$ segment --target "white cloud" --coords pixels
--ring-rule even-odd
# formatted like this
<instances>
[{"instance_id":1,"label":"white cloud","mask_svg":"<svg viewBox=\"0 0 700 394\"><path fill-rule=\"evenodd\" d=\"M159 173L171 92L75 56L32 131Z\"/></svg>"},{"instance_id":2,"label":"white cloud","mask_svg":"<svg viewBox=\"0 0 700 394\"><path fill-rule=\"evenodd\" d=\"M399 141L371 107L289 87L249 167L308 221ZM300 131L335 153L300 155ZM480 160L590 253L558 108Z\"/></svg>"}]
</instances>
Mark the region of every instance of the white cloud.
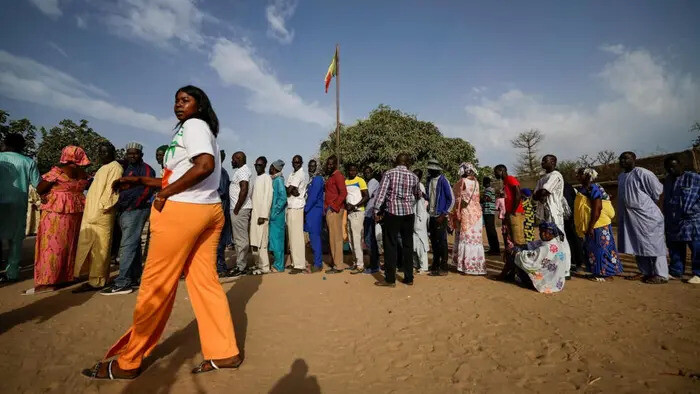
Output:
<instances>
[{"instance_id":1,"label":"white cloud","mask_svg":"<svg viewBox=\"0 0 700 394\"><path fill-rule=\"evenodd\" d=\"M57 44L52 41L49 41L48 44L51 47L63 56L67 58L68 58L68 54Z\"/></svg>"},{"instance_id":2,"label":"white cloud","mask_svg":"<svg viewBox=\"0 0 700 394\"><path fill-rule=\"evenodd\" d=\"M234 85L247 89L251 94L247 103L247 108L255 112L263 114L271 114L315 124L326 127L333 123L333 118L328 109L322 108L316 102L308 103L296 94L291 84L283 84L266 68L261 60L255 57L254 51L251 47L238 44L225 39L219 39L213 48L210 62L210 66L214 68L223 82L228 85Z\"/></svg>"},{"instance_id":3,"label":"white cloud","mask_svg":"<svg viewBox=\"0 0 700 394\"><path fill-rule=\"evenodd\" d=\"M497 161L512 162L515 152L508 142L520 132L532 128L537 128L544 132L546 137L540 153L551 152L563 159L573 159L584 153L592 154L605 149L618 151L635 150L642 154L648 154L660 148L670 150L683 149L689 145L691 137L687 131L700 112L700 88L692 76L674 72L644 49L631 50L619 45L607 45L600 49L615 56L594 78L609 91L609 97L591 105L551 104L539 96L512 89L494 98L481 97L475 104L467 105L465 109L469 119L468 124L458 125L441 124L441 128L449 135L461 137L473 142L482 161L494 165Z\"/></svg>"},{"instance_id":4,"label":"white cloud","mask_svg":"<svg viewBox=\"0 0 700 394\"><path fill-rule=\"evenodd\" d=\"M55 19L61 16L62 12L59 6L59 0L29 0L31 4L38 8L41 12L50 17Z\"/></svg>"},{"instance_id":5,"label":"white cloud","mask_svg":"<svg viewBox=\"0 0 700 394\"><path fill-rule=\"evenodd\" d=\"M195 0L119 0L116 6L108 13L107 22L117 35L144 40L161 47L169 47L175 42L180 42L195 47L203 42L203 37L201 32L202 22L209 17L197 8Z\"/></svg>"},{"instance_id":6,"label":"white cloud","mask_svg":"<svg viewBox=\"0 0 700 394\"><path fill-rule=\"evenodd\" d=\"M108 96L105 92L89 84L84 84L67 74L24 57L16 56L0 49L0 95L12 99L24 101L59 109L73 111L79 114L127 126L160 133L170 134L173 126L173 121L160 119L151 114L139 112L127 107L121 106L99 98L99 96Z\"/></svg>"},{"instance_id":7,"label":"white cloud","mask_svg":"<svg viewBox=\"0 0 700 394\"><path fill-rule=\"evenodd\" d=\"M87 18L83 16L76 15L75 17L76 19L76 23L77 27L83 29L87 28Z\"/></svg>"},{"instance_id":8,"label":"white cloud","mask_svg":"<svg viewBox=\"0 0 700 394\"><path fill-rule=\"evenodd\" d=\"M296 0L275 0L274 2L266 7L266 17L268 24L267 35L283 44L287 44L291 43L294 37L294 30L286 28L286 23L293 15L298 4Z\"/></svg>"}]
</instances>

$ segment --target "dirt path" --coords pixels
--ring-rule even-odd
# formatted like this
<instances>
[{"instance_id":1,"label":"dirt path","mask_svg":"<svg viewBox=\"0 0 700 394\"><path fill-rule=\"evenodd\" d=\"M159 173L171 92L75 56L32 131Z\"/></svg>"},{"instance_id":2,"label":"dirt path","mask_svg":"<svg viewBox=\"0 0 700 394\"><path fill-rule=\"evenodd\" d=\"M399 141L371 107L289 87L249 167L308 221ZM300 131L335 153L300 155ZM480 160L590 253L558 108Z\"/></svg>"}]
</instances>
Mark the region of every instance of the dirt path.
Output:
<instances>
[{"instance_id":1,"label":"dirt path","mask_svg":"<svg viewBox=\"0 0 700 394\"><path fill-rule=\"evenodd\" d=\"M700 380L670 375L680 370L700 373L700 287L676 282L660 287L619 280L612 283L598 283L577 279L568 282L563 292L549 297L509 284L451 274L443 279L417 275L414 287L376 288L372 276L274 274L261 277L244 277L223 286L229 298L239 343L245 346L246 360L241 369L193 376L188 372L201 360L196 325L183 281L165 334L147 363L148 367L140 378L131 382L89 382L78 372L100 358L129 325L136 294L112 298L89 294L75 295L68 290L31 297L20 296L19 291L32 286L30 280L0 289L0 380L3 392L206 393L230 392L245 393L346 393L569 392L699 392ZM489 267L498 268L500 263L493 261Z\"/></svg>"}]
</instances>

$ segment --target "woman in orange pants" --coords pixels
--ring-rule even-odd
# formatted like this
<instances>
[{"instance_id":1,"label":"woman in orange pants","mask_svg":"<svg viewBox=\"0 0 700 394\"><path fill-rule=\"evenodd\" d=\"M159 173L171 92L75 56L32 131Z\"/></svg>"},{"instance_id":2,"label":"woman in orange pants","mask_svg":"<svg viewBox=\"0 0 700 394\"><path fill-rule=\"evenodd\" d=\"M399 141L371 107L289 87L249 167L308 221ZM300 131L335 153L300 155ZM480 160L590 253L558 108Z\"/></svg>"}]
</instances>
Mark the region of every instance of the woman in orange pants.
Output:
<instances>
[{"instance_id":1,"label":"woman in orange pants","mask_svg":"<svg viewBox=\"0 0 700 394\"><path fill-rule=\"evenodd\" d=\"M216 273L216 249L224 221L218 190L221 167L218 145L215 140L219 130L217 118L205 93L196 87L186 86L177 91L174 110L179 122L164 159L165 169L162 179L141 177L124 177L115 182L115 187L127 187L133 183L163 188L155 197L151 214L151 235L149 251L134 312L133 325L108 352L104 359L119 356L107 362L99 362L91 368L83 370L83 375L95 379L133 379L139 375L142 361L155 347L164 329L173 307L180 274L184 273L189 294L198 325L204 361L191 372L200 373L226 368L238 368L243 360L237 347L228 302Z\"/></svg>"}]
</instances>

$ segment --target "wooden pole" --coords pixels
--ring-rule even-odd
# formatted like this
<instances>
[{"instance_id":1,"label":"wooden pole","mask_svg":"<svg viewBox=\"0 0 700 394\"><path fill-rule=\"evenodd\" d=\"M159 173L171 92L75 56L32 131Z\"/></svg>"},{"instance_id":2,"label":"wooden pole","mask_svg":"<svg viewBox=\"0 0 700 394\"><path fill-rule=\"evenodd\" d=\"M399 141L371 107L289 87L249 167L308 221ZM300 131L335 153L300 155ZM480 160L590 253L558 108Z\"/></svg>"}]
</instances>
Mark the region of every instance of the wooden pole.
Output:
<instances>
[{"instance_id":1,"label":"wooden pole","mask_svg":"<svg viewBox=\"0 0 700 394\"><path fill-rule=\"evenodd\" d=\"M340 169L340 163L341 159L340 154L340 124L339 115L340 117L339 108L339 68L340 70L339 62L339 44L336 44L336 79L336 141L336 154L338 161L338 166Z\"/></svg>"}]
</instances>

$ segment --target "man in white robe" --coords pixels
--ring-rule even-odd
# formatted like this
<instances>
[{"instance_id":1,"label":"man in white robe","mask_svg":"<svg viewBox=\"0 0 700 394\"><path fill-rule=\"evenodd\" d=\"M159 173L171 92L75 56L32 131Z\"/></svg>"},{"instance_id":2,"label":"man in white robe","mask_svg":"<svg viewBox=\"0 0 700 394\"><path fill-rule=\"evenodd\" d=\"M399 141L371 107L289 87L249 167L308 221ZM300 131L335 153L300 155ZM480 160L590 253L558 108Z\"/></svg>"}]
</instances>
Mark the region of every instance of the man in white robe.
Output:
<instances>
[{"instance_id":1,"label":"man in white robe","mask_svg":"<svg viewBox=\"0 0 700 394\"><path fill-rule=\"evenodd\" d=\"M422 183L419 183L422 196L415 201L416 206L415 211L413 239L414 251L414 265L418 265L419 273L428 273L429 269L428 263L429 240L428 233L428 223L430 216L427 209L428 203L425 197L426 192L425 187ZM413 172L418 176L420 182L422 179L422 171L418 169Z\"/></svg>"},{"instance_id":2,"label":"man in white robe","mask_svg":"<svg viewBox=\"0 0 700 394\"><path fill-rule=\"evenodd\" d=\"M257 174L252 195L252 205L250 229L250 242L252 249L252 253L256 267L253 273L257 275L270 272L270 265L268 253L269 233L269 218L273 194L271 177L266 172L267 159L264 156L257 159L254 166Z\"/></svg>"},{"instance_id":3,"label":"man in white robe","mask_svg":"<svg viewBox=\"0 0 700 394\"><path fill-rule=\"evenodd\" d=\"M306 202L306 192L308 181L306 174L303 168L303 158L299 155L295 155L292 161L293 171L287 179L286 183L287 201L286 221L287 225L289 243L290 255L293 267L289 274L295 274L302 273L306 267L304 233L304 210Z\"/></svg>"},{"instance_id":4,"label":"man in white robe","mask_svg":"<svg viewBox=\"0 0 700 394\"><path fill-rule=\"evenodd\" d=\"M635 255L636 261L641 274L631 277L631 279L642 279L645 283L654 284L662 284L668 282L669 272L666 257L666 250L664 230L664 217L657 203L663 191L663 186L656 176L650 171L636 166L636 155L632 152L623 152L620 157L620 166L625 171L618 176L618 235L617 244L619 252Z\"/></svg>"},{"instance_id":5,"label":"man in white robe","mask_svg":"<svg viewBox=\"0 0 700 394\"><path fill-rule=\"evenodd\" d=\"M571 212L567 202L564 197L564 179L560 172L556 170L557 160L556 156L552 155L545 155L542 160L541 166L545 170L546 174L538 180L535 190L535 198L538 202L537 213L537 217L542 221L555 223L558 228L563 232L565 218L571 217ZM570 279L571 256L569 244L565 237L561 242L565 258L564 262L566 277Z\"/></svg>"}]
</instances>

